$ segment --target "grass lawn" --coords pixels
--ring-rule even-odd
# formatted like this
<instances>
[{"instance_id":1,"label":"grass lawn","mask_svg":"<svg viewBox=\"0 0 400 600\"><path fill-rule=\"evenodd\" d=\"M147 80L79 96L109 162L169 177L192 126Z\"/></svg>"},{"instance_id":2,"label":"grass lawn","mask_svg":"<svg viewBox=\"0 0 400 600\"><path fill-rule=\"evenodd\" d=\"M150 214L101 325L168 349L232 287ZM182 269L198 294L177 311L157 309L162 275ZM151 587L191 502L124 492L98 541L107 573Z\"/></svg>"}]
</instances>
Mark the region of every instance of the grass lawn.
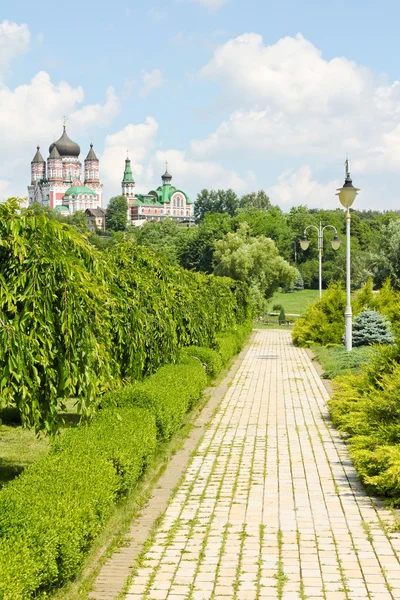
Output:
<instances>
[{"instance_id":1,"label":"grass lawn","mask_svg":"<svg viewBox=\"0 0 400 600\"><path fill-rule=\"evenodd\" d=\"M48 453L50 448L50 441L48 437L43 434L37 436L33 430L26 429L21 426L18 414L15 409L5 409L0 415L0 488L20 474L23 470ZM67 409L66 413L61 413L64 420L64 425L60 432L61 434L64 429L75 426L79 422L80 417L76 412L74 401L72 399L66 401Z\"/></svg>"},{"instance_id":2,"label":"grass lawn","mask_svg":"<svg viewBox=\"0 0 400 600\"><path fill-rule=\"evenodd\" d=\"M270 309L271 311L274 304L281 304L288 315L293 314L300 315L304 313L308 303L316 301L319 297L319 290L302 290L289 293L276 292L270 302Z\"/></svg>"},{"instance_id":3,"label":"grass lawn","mask_svg":"<svg viewBox=\"0 0 400 600\"><path fill-rule=\"evenodd\" d=\"M31 465L39 458L47 454L49 447L49 440L44 437L39 437L31 430L24 429L20 426L14 425L0 425L0 488L6 483L14 478L22 472L24 468Z\"/></svg>"}]
</instances>

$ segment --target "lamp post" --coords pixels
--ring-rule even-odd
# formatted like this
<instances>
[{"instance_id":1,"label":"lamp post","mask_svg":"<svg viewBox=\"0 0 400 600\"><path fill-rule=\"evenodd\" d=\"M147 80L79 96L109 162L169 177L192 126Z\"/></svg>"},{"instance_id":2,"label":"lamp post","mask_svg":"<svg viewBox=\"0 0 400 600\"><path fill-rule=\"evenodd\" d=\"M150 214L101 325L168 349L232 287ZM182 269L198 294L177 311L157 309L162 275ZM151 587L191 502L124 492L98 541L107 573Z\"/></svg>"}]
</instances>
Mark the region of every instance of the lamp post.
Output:
<instances>
[{"instance_id":1,"label":"lamp post","mask_svg":"<svg viewBox=\"0 0 400 600\"><path fill-rule=\"evenodd\" d=\"M338 237L338 233L336 228L332 225L327 225L323 227L321 221L319 227L315 225L310 225L305 228L303 237L300 241L300 246L304 251L308 249L310 242L307 238L307 230L311 228L316 230L318 234L318 240L319 262L319 291L320 299L322 296L322 264L323 242L323 234L326 229L331 228L335 231L335 235L331 243L334 250L338 249L340 245L340 241Z\"/></svg>"},{"instance_id":2,"label":"lamp post","mask_svg":"<svg viewBox=\"0 0 400 600\"><path fill-rule=\"evenodd\" d=\"M348 159L346 159L345 166L346 179L343 187L337 190L340 202L346 210L346 298L345 321L345 343L347 352L352 350L352 313L351 300L350 277L350 253L351 249L350 244L350 221L351 219L350 208L356 197L359 189L354 187L350 176Z\"/></svg>"}]
</instances>

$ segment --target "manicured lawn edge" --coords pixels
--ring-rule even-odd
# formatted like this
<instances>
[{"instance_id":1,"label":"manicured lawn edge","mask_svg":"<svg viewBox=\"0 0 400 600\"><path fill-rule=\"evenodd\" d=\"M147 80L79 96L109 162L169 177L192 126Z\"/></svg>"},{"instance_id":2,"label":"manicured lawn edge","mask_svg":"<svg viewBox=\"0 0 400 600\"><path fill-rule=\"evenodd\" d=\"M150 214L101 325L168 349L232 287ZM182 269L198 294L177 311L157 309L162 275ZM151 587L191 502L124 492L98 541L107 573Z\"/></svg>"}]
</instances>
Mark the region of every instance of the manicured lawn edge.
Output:
<instances>
[{"instance_id":1,"label":"manicured lawn edge","mask_svg":"<svg viewBox=\"0 0 400 600\"><path fill-rule=\"evenodd\" d=\"M111 393L93 422L70 431L56 443L49 456L39 461L0 492L0 572L6 575L0 579L0 599L5 600L25 600L45 591L51 591L77 576L94 541L104 528L114 506L135 487L151 461L159 444L168 440L179 431L187 413L200 398L208 382L203 366L204 352L202 357L182 356L180 363L163 367L144 382L130 387L129 393L117 392L113 401ZM239 351L251 330L251 324L244 324L218 336L215 349L226 364L229 359L228 348L233 356ZM209 367L215 370L215 362Z\"/></svg>"}]
</instances>

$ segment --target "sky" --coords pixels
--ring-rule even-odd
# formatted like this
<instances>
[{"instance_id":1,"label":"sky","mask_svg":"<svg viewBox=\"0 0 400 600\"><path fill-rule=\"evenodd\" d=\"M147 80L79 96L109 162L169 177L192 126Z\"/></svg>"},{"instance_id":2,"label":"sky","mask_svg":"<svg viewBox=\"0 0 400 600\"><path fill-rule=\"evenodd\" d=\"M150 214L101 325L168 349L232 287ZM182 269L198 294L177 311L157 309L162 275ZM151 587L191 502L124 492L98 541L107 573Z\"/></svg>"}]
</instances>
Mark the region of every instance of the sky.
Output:
<instances>
[{"instance_id":1,"label":"sky","mask_svg":"<svg viewBox=\"0 0 400 600\"><path fill-rule=\"evenodd\" d=\"M175 185L194 198L201 189L233 188L238 195L265 188L273 203L287 210L296 205L326 208L339 207L335 189L343 184L345 159L348 154L354 186L362 189L353 208L387 210L400 208L400 38L398 34L400 3L390 0L317 1L277 0L119 0L58 3L2 0L0 8L0 201L11 196L26 196L30 177L30 164L38 143L46 159L49 145L61 135L64 114L69 136L81 146L81 161L86 157L91 140L100 159L100 172L104 187L104 207L111 196L118 195L128 149L138 193L146 193L160 184L166 160Z\"/></svg>"}]
</instances>

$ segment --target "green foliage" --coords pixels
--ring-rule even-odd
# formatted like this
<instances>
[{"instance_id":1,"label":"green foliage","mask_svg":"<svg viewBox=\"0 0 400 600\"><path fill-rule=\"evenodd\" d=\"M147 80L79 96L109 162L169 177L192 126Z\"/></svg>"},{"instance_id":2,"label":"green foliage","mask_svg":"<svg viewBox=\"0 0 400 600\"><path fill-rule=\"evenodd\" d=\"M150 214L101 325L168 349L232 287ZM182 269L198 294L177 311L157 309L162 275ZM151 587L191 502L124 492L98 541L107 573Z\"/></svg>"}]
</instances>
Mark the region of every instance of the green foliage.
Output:
<instances>
[{"instance_id":1,"label":"green foliage","mask_svg":"<svg viewBox=\"0 0 400 600\"><path fill-rule=\"evenodd\" d=\"M363 481L373 493L389 497L395 506L400 504L400 445L400 349L397 345L375 347L369 362L365 363L361 373L341 376L335 379L335 393L329 404L334 425L349 434L350 450L353 461Z\"/></svg>"},{"instance_id":2,"label":"green foliage","mask_svg":"<svg viewBox=\"0 0 400 600\"><path fill-rule=\"evenodd\" d=\"M286 316L285 311L283 305L280 310L280 312L278 318L278 322L281 324L286 322Z\"/></svg>"},{"instance_id":3,"label":"green foliage","mask_svg":"<svg viewBox=\"0 0 400 600\"><path fill-rule=\"evenodd\" d=\"M54 445L50 455L40 460L0 492L0 599L27 600L61 585L76 576L93 539L99 534L113 504L133 487L145 469L156 447L157 438L167 440L181 427L185 413L196 403L207 383L207 377L201 361L207 362L212 376L220 370L222 361L218 353L207 348L187 347L181 354L181 362L162 367L142 383L132 384L102 396L100 410L92 421L66 432ZM224 347L226 360L240 350L251 329L251 322L247 321L218 337ZM229 343L230 355L226 354Z\"/></svg>"},{"instance_id":4,"label":"green foliage","mask_svg":"<svg viewBox=\"0 0 400 600\"><path fill-rule=\"evenodd\" d=\"M58 586L75 576L92 541L98 534L114 502L130 488L137 480L155 448L156 430L153 416L145 410L125 408L112 412L104 412L88 426L82 426L67 432L49 455L41 460L4 488L0 493L0 597L28 599L34 596L36 592Z\"/></svg>"},{"instance_id":5,"label":"green foliage","mask_svg":"<svg viewBox=\"0 0 400 600\"><path fill-rule=\"evenodd\" d=\"M275 304L272 306L272 310L275 311L280 311L282 309L282 305L280 304Z\"/></svg>"},{"instance_id":6,"label":"green foliage","mask_svg":"<svg viewBox=\"0 0 400 600\"><path fill-rule=\"evenodd\" d=\"M102 406L136 406L147 409L155 415L157 428L160 439L167 440L180 428L185 414L194 404L200 398L201 394L207 383L207 379L204 368L199 361L188 357L183 363L163 366L144 382L127 386L118 391L110 393L102 402Z\"/></svg>"},{"instance_id":7,"label":"green foliage","mask_svg":"<svg viewBox=\"0 0 400 600\"><path fill-rule=\"evenodd\" d=\"M181 347L189 345L212 346L216 334L248 319L250 311L250 302L246 284L222 278L193 273L172 265L166 260L123 236L101 254L85 238L68 226L28 210L18 213L18 203L11 201L0 206L0 362L2 373L0 384L0 408L17 405L23 424L54 433L59 425L59 413L64 407L64 398L76 397L78 411L88 415L93 409L95 397L124 379L141 379L166 363L176 361Z\"/></svg>"},{"instance_id":8,"label":"green foliage","mask_svg":"<svg viewBox=\"0 0 400 600\"><path fill-rule=\"evenodd\" d=\"M240 208L254 208L260 210L266 211L271 208L271 204L270 200L268 196L263 189L257 192L253 192L242 196L239 204Z\"/></svg>"},{"instance_id":9,"label":"green foliage","mask_svg":"<svg viewBox=\"0 0 400 600\"><path fill-rule=\"evenodd\" d=\"M375 344L390 344L394 343L394 337L391 331L390 322L378 312L374 310L366 309L357 315L353 323L353 346L365 346Z\"/></svg>"},{"instance_id":10,"label":"green foliage","mask_svg":"<svg viewBox=\"0 0 400 600\"><path fill-rule=\"evenodd\" d=\"M201 221L205 216L206 214L213 213L226 213L233 217L239 205L239 199L235 192L231 189L225 190L211 190L203 189L197 196L194 208L194 213L197 221Z\"/></svg>"},{"instance_id":11,"label":"green foliage","mask_svg":"<svg viewBox=\"0 0 400 600\"><path fill-rule=\"evenodd\" d=\"M271 239L263 237L255 238L248 235L249 227L244 222L236 233L229 233L222 239L215 243L215 274L224 275L246 283L259 289L264 299L268 299L280 285L290 285L296 277L296 270L292 267L280 256L274 243Z\"/></svg>"},{"instance_id":12,"label":"green foliage","mask_svg":"<svg viewBox=\"0 0 400 600\"><path fill-rule=\"evenodd\" d=\"M231 357L238 353L241 349L245 341L249 335L252 328L251 320L247 322L237 326L232 330L219 335L215 340L215 348L219 354L224 365L229 361Z\"/></svg>"},{"instance_id":13,"label":"green foliage","mask_svg":"<svg viewBox=\"0 0 400 600\"><path fill-rule=\"evenodd\" d=\"M201 347L197 346L188 346L190 347L184 348L182 352L188 356L197 358L202 364L206 365L208 374L212 377L216 377L222 369L222 360L219 354L214 350L210 348Z\"/></svg>"},{"instance_id":14,"label":"green foliage","mask_svg":"<svg viewBox=\"0 0 400 600\"><path fill-rule=\"evenodd\" d=\"M201 271L208 273L213 273L213 263L215 248L215 241L223 238L225 234L232 230L232 219L227 214L211 213L207 213L197 228L191 230L191 237L188 238L185 245L181 248L180 257L180 265L189 270Z\"/></svg>"},{"instance_id":15,"label":"green foliage","mask_svg":"<svg viewBox=\"0 0 400 600\"><path fill-rule=\"evenodd\" d=\"M126 230L127 222L128 204L126 196L122 195L120 196L112 197L109 201L107 208L106 219L106 229L116 231L122 231Z\"/></svg>"},{"instance_id":16,"label":"green foliage","mask_svg":"<svg viewBox=\"0 0 400 600\"><path fill-rule=\"evenodd\" d=\"M309 346L315 343L323 345L332 344L340 344L341 342L344 330L344 314L346 302L346 294L340 284L331 284L328 289L318 301L308 306L303 316L297 320L293 328L292 337L294 344L298 346Z\"/></svg>"},{"instance_id":17,"label":"green foliage","mask_svg":"<svg viewBox=\"0 0 400 600\"><path fill-rule=\"evenodd\" d=\"M330 346L326 347L320 346L313 346L312 349L315 354L318 361L324 369L323 378L332 379L340 375L345 374L350 372L355 373L359 373L366 363L371 359L374 352L374 348L366 347L354 348L350 353L342 346Z\"/></svg>"}]
</instances>

